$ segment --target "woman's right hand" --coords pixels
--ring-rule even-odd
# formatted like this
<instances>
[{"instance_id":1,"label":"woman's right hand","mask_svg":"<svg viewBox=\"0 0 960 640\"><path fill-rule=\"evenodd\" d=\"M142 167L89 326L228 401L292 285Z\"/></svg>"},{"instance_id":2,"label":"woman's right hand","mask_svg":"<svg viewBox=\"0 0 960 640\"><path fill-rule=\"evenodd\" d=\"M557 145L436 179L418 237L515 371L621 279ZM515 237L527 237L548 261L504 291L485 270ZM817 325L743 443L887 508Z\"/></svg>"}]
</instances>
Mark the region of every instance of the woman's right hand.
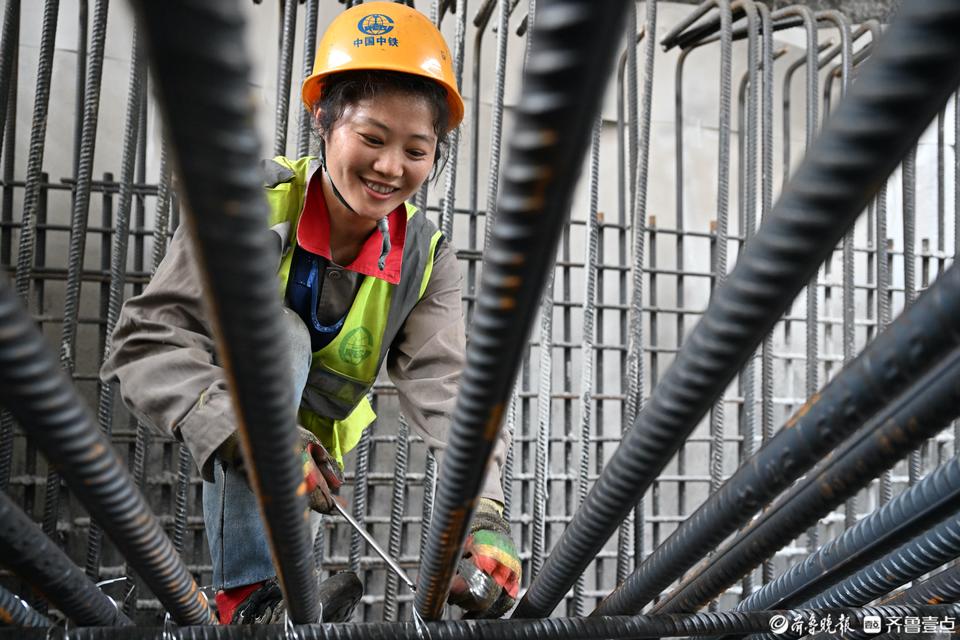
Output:
<instances>
[{"instance_id":1,"label":"woman's right hand","mask_svg":"<svg viewBox=\"0 0 960 640\"><path fill-rule=\"evenodd\" d=\"M300 459L310 508L320 513L332 513L335 509L333 502L336 498L333 494L343 485L343 477L338 465L331 457L314 434L305 428L297 426ZM241 474L249 482L238 434L234 432L216 451L220 460Z\"/></svg>"}]
</instances>

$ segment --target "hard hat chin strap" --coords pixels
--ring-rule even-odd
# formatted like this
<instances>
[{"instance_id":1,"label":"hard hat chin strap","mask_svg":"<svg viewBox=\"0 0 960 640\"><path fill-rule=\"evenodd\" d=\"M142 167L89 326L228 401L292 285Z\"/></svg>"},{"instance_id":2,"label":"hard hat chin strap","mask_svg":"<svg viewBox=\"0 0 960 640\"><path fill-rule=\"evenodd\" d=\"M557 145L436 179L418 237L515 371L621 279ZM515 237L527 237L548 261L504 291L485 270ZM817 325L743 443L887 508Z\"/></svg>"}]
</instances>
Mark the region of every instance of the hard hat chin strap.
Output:
<instances>
[{"instance_id":1,"label":"hard hat chin strap","mask_svg":"<svg viewBox=\"0 0 960 640\"><path fill-rule=\"evenodd\" d=\"M391 244L387 216L386 216L377 221L377 227L381 235L381 253L378 260L378 267L380 271L384 270L386 260L391 250ZM345 199L335 184L331 174L327 166L325 150L325 140L321 135L320 142L320 155L321 165L328 178L333 193L348 211L357 214L357 212Z\"/></svg>"}]
</instances>

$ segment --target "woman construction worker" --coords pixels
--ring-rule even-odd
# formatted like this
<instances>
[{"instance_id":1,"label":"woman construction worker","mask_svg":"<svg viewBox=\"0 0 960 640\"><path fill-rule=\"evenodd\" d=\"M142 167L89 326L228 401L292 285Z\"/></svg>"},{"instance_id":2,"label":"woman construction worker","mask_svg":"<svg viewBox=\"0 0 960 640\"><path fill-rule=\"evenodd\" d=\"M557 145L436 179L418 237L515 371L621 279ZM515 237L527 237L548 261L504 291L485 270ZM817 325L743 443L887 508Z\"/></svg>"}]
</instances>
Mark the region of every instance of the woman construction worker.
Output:
<instances>
[{"instance_id":1,"label":"woman construction worker","mask_svg":"<svg viewBox=\"0 0 960 640\"><path fill-rule=\"evenodd\" d=\"M366 397L384 363L398 393L402 410L429 447L441 456L465 358L465 332L461 306L461 278L453 247L424 215L407 202L443 163L446 135L462 121L464 106L456 85L449 50L440 32L426 17L401 3L369 2L345 11L332 22L319 43L314 72L302 85L303 102L313 115L320 156L295 160L279 157L264 162L265 191L272 215L264 230L276 239L279 292L283 297L292 357L291 382L299 399L298 428L303 448L312 509L327 514L333 507L331 492L339 483L335 473L375 416ZM211 554L218 612L221 623L282 622L284 607L255 498L246 481L235 430L236 422L203 304L203 290L185 229L179 228L164 260L143 293L127 301L113 337L113 350L101 373L104 381L118 380L123 401L139 419L185 442L203 476L203 511ZM500 469L508 442L504 438L496 448L449 600L478 617L499 617L512 607L519 587L520 565L502 509ZM325 622L347 620L363 592L355 575L340 572L321 584Z\"/></svg>"}]
</instances>

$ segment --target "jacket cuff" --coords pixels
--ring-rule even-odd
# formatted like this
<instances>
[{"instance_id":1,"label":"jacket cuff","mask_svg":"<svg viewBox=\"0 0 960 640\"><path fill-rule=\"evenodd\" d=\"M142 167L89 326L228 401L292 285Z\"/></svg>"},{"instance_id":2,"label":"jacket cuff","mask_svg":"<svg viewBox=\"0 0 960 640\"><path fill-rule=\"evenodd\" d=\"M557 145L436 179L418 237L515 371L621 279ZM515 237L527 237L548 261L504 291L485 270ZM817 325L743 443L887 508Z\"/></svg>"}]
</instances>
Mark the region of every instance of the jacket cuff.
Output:
<instances>
[{"instance_id":1,"label":"jacket cuff","mask_svg":"<svg viewBox=\"0 0 960 640\"><path fill-rule=\"evenodd\" d=\"M488 466L480 496L480 497L492 499L502 504L505 502L501 479L502 473L501 467L496 460L491 460Z\"/></svg>"},{"instance_id":2,"label":"jacket cuff","mask_svg":"<svg viewBox=\"0 0 960 640\"><path fill-rule=\"evenodd\" d=\"M185 443L198 467L204 481L213 482L213 471L212 466L214 454L219 447L237 428L230 396L223 387L223 381L216 383L202 393L198 401L174 429L175 435Z\"/></svg>"}]
</instances>

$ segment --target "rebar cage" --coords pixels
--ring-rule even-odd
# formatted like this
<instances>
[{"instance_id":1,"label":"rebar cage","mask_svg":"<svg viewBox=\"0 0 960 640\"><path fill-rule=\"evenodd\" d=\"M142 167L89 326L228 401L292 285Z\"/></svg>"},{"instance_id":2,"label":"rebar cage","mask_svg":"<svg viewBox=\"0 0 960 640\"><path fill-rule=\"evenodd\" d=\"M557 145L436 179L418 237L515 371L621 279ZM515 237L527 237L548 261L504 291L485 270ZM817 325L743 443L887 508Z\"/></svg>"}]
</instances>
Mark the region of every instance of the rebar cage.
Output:
<instances>
[{"instance_id":1,"label":"rebar cage","mask_svg":"<svg viewBox=\"0 0 960 640\"><path fill-rule=\"evenodd\" d=\"M662 52L656 46L695 10L686 4L630 3L618 59L546 291L504 421L514 440L503 472L507 508L528 586L633 420L805 152L867 59L884 28L876 20L854 24L838 11L817 12L811 32L800 26L749 34L743 16L708 33ZM29 310L54 348L59 344L77 386L94 410L110 395L97 376L108 342L111 296L127 299L143 290L181 216L176 173L170 169L154 97L137 58L129 10L123 3L69 2L22 3L7 0L2 45L3 196L0 211L0 269L26 287ZM949 266L960 243L956 175L960 103L953 98L847 235L712 410L659 475L644 498L555 612L562 615L587 614L803 405ZM535 1L436 1L418 7L440 24L451 44L468 107L466 123L454 136L447 171L417 198L457 248L462 271L464 310L469 323L475 311L490 203L497 200L502 140L509 136ZM435 493L438 465L400 415L395 391L384 375L372 394L378 420L347 459L345 495L355 517L410 571L418 568ZM109 542L91 534L91 520L29 438L6 417L0 432L0 485L96 582L130 577L104 587L138 623L156 623L163 608ZM276 154L297 155L310 151L309 121L299 103L299 82L312 66L313 42L341 3L282 0L249 4L250 45L267 63L257 70L261 130ZM119 401L108 406L108 434L199 585L210 584L211 570L201 514L201 479L182 446L140 424ZM957 426L928 439L923 446L727 590L710 607L728 609L956 456ZM327 517L315 542L315 560L325 573L348 569L360 574L366 591L356 621L411 620L413 597L341 518ZM0 582L45 614L49 605L7 572ZM92 112L93 138L80 135L91 99L100 103ZM86 161L94 178L83 193L78 175ZM123 239L122 279L110 265ZM128 222L118 223L124 197L133 197ZM789 22L791 9L780 9L773 18ZM24 241L25 217L34 237ZM76 254L78 229L86 239Z\"/></svg>"}]
</instances>

